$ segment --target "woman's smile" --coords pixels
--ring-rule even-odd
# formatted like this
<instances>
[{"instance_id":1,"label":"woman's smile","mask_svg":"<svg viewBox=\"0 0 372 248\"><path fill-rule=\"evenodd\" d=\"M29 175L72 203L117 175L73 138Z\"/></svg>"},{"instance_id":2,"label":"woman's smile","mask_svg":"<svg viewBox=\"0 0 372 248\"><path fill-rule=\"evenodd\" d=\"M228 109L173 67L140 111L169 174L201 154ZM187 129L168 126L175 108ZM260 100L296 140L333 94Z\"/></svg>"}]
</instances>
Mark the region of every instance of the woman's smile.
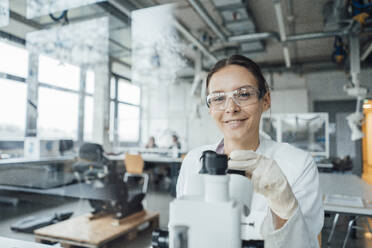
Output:
<instances>
[{"instance_id":1,"label":"woman's smile","mask_svg":"<svg viewBox=\"0 0 372 248\"><path fill-rule=\"evenodd\" d=\"M224 125L231 129L235 129L237 128L244 127L245 123L248 119L249 118L234 118L230 119L227 120L223 121L222 121Z\"/></svg>"}]
</instances>

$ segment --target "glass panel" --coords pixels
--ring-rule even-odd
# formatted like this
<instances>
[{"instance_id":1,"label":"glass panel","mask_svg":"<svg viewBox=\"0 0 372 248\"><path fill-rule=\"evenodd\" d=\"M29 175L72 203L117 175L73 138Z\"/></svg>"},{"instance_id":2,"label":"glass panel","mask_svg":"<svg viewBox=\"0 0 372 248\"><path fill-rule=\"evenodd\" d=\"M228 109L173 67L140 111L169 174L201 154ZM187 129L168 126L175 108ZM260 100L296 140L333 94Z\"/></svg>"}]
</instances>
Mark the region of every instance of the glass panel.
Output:
<instances>
[{"instance_id":1,"label":"glass panel","mask_svg":"<svg viewBox=\"0 0 372 248\"><path fill-rule=\"evenodd\" d=\"M128 83L123 80L120 79L119 82L119 92L118 97L120 102L121 101L133 104L139 105L140 103L140 89L138 86Z\"/></svg>"},{"instance_id":2,"label":"glass panel","mask_svg":"<svg viewBox=\"0 0 372 248\"><path fill-rule=\"evenodd\" d=\"M296 115L286 115L282 117L282 142L286 142L292 144L297 147L311 152L322 152L326 151L326 120L320 116L316 114L298 114Z\"/></svg>"},{"instance_id":3,"label":"glass panel","mask_svg":"<svg viewBox=\"0 0 372 248\"><path fill-rule=\"evenodd\" d=\"M118 125L119 137L120 142L121 141L132 142L137 142L139 138L139 123L140 111L139 107L132 106L124 104L119 104L119 117L118 115L119 121Z\"/></svg>"},{"instance_id":4,"label":"glass panel","mask_svg":"<svg viewBox=\"0 0 372 248\"><path fill-rule=\"evenodd\" d=\"M115 90L116 92L115 83L116 79L113 77L112 76L110 83L111 84L110 89L110 95L111 99L115 99Z\"/></svg>"},{"instance_id":5,"label":"glass panel","mask_svg":"<svg viewBox=\"0 0 372 248\"><path fill-rule=\"evenodd\" d=\"M78 94L67 92L60 91L47 88L41 87L39 88L38 121L38 136L44 138L56 138L77 139L78 111Z\"/></svg>"},{"instance_id":6,"label":"glass panel","mask_svg":"<svg viewBox=\"0 0 372 248\"><path fill-rule=\"evenodd\" d=\"M95 75L93 71L89 70L88 70L86 74L86 93L93 94L94 94L95 80Z\"/></svg>"},{"instance_id":7,"label":"glass panel","mask_svg":"<svg viewBox=\"0 0 372 248\"><path fill-rule=\"evenodd\" d=\"M179 38L178 34L174 26L175 21L173 14L175 5L170 4L132 11L132 80L136 84L140 84L151 85L155 87L160 84L164 85L176 82L177 72L186 67L186 60L182 55L182 49L186 47Z\"/></svg>"},{"instance_id":8,"label":"glass panel","mask_svg":"<svg viewBox=\"0 0 372 248\"><path fill-rule=\"evenodd\" d=\"M0 3L0 27L7 26L9 23L9 0L1 0Z\"/></svg>"},{"instance_id":9,"label":"glass panel","mask_svg":"<svg viewBox=\"0 0 372 248\"><path fill-rule=\"evenodd\" d=\"M268 135L272 140L277 140L278 125L279 121L276 119L271 119L271 117L262 117L261 123L262 127L261 132L265 133L264 134L264 135Z\"/></svg>"},{"instance_id":10,"label":"glass panel","mask_svg":"<svg viewBox=\"0 0 372 248\"><path fill-rule=\"evenodd\" d=\"M84 141L89 141L93 140L93 97L89 96L86 96L85 99L85 103L84 122Z\"/></svg>"},{"instance_id":11,"label":"glass panel","mask_svg":"<svg viewBox=\"0 0 372 248\"><path fill-rule=\"evenodd\" d=\"M114 136L115 132L116 132L118 131L114 129L115 123L114 124L115 118L115 111L114 113L115 109L114 110L115 106L115 103L112 101L110 101L110 142L114 142Z\"/></svg>"},{"instance_id":12,"label":"glass panel","mask_svg":"<svg viewBox=\"0 0 372 248\"><path fill-rule=\"evenodd\" d=\"M80 69L77 67L69 64L63 63L52 58L41 55L39 57L39 69L38 80L41 82L57 86L74 90L78 90L79 88Z\"/></svg>"},{"instance_id":13,"label":"glass panel","mask_svg":"<svg viewBox=\"0 0 372 248\"><path fill-rule=\"evenodd\" d=\"M54 1L48 0L27 0L27 18L29 19L40 16L49 14L54 12L66 10L74 8L81 6L87 5L98 2L107 1L105 0L52 0Z\"/></svg>"},{"instance_id":14,"label":"glass panel","mask_svg":"<svg viewBox=\"0 0 372 248\"><path fill-rule=\"evenodd\" d=\"M24 137L25 131L26 106L27 92L27 85L24 83L16 82L4 79L0 79L0 111L1 115L0 122L0 139L7 138L19 138Z\"/></svg>"},{"instance_id":15,"label":"glass panel","mask_svg":"<svg viewBox=\"0 0 372 248\"><path fill-rule=\"evenodd\" d=\"M21 77L26 78L27 78L28 70L28 54L27 50L4 42L0 42L0 72L1 72Z\"/></svg>"},{"instance_id":16,"label":"glass panel","mask_svg":"<svg viewBox=\"0 0 372 248\"><path fill-rule=\"evenodd\" d=\"M91 20L49 29L26 33L26 42L27 50L34 53L47 55L63 62L87 68L92 68L97 65L103 65L107 66L108 58L108 29L109 31L108 17L99 18Z\"/></svg>"}]
</instances>

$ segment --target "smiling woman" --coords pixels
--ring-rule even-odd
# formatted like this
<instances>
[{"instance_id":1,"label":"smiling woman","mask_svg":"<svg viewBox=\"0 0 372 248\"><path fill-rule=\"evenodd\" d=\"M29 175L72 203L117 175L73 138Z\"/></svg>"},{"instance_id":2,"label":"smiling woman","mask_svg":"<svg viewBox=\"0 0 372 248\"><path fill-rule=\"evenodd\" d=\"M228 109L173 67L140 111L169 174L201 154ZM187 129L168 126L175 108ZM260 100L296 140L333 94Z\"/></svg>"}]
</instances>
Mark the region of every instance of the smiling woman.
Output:
<instances>
[{"instance_id":1,"label":"smiling woman","mask_svg":"<svg viewBox=\"0 0 372 248\"><path fill-rule=\"evenodd\" d=\"M248 58L237 54L216 63L208 75L206 87L208 95L206 99L209 113L223 134L223 139L216 144L199 147L189 152L183 161L177 184L177 197L184 195L192 183L192 176L198 173L201 167L200 158L202 153L207 150L212 150L230 156L229 169L240 170L252 181L254 188L250 214L241 218L242 240L260 240L264 239L266 248L273 247L318 247L317 236L321 231L323 225L324 213L319 186L318 172L315 164L310 154L287 144L276 142L259 136L259 127L262 114L270 108L271 101L269 89L258 65ZM246 188L240 190L245 192Z\"/></svg>"},{"instance_id":2,"label":"smiling woman","mask_svg":"<svg viewBox=\"0 0 372 248\"><path fill-rule=\"evenodd\" d=\"M270 95L267 89L267 85L265 79L261 76L256 76L261 74L255 64L249 60L243 65L243 58L240 58L241 65L237 64L229 64L229 60L224 60L220 63L216 64L215 69L211 71L207 78L207 92L210 92L207 98L213 100L209 109L211 115L224 135L225 139L224 146L225 153L228 154L238 146L247 150L256 150L258 146L258 138L259 124L262 113L270 107ZM217 94L220 97L214 98L210 97Z\"/></svg>"}]
</instances>

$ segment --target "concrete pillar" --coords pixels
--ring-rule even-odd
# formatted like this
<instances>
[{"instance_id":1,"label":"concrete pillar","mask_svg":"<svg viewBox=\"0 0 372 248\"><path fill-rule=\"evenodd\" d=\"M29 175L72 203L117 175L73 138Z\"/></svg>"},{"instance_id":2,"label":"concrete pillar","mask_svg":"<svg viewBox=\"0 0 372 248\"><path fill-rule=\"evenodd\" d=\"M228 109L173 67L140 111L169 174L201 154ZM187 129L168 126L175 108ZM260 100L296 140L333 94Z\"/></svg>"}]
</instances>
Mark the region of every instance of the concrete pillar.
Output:
<instances>
[{"instance_id":1,"label":"concrete pillar","mask_svg":"<svg viewBox=\"0 0 372 248\"><path fill-rule=\"evenodd\" d=\"M111 147L109 139L109 132L110 128L109 124L110 118L110 98L109 100L110 92L110 72L108 64L105 65L101 64L94 68L95 76L95 89L94 93L93 114L93 141L97 143L101 144L106 151L111 150Z\"/></svg>"},{"instance_id":2,"label":"concrete pillar","mask_svg":"<svg viewBox=\"0 0 372 248\"><path fill-rule=\"evenodd\" d=\"M37 126L38 104L38 65L39 67L38 58L38 54L30 52L29 56L28 67L28 74L26 82L27 82L27 95L26 118L26 122L25 137L37 137Z\"/></svg>"}]
</instances>

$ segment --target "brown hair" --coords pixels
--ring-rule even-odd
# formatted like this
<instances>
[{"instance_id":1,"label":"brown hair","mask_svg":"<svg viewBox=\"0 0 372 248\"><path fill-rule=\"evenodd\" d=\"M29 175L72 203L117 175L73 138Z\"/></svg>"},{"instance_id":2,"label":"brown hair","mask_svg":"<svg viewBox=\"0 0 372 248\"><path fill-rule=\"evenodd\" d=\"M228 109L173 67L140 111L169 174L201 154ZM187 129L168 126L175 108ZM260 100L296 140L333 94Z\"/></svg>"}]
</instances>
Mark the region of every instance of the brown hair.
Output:
<instances>
[{"instance_id":1,"label":"brown hair","mask_svg":"<svg viewBox=\"0 0 372 248\"><path fill-rule=\"evenodd\" d=\"M260 93L259 98L262 98L269 90L268 84L267 83L259 67L255 62L248 58L244 56L240 55L231 55L230 57L223 59L219 61L214 65L210 71L207 76L206 83L206 89L208 93L208 88L210 80L214 73L215 73L221 69L229 65L237 65L241 66L245 68L252 73L256 80L258 85L258 89Z\"/></svg>"}]
</instances>

